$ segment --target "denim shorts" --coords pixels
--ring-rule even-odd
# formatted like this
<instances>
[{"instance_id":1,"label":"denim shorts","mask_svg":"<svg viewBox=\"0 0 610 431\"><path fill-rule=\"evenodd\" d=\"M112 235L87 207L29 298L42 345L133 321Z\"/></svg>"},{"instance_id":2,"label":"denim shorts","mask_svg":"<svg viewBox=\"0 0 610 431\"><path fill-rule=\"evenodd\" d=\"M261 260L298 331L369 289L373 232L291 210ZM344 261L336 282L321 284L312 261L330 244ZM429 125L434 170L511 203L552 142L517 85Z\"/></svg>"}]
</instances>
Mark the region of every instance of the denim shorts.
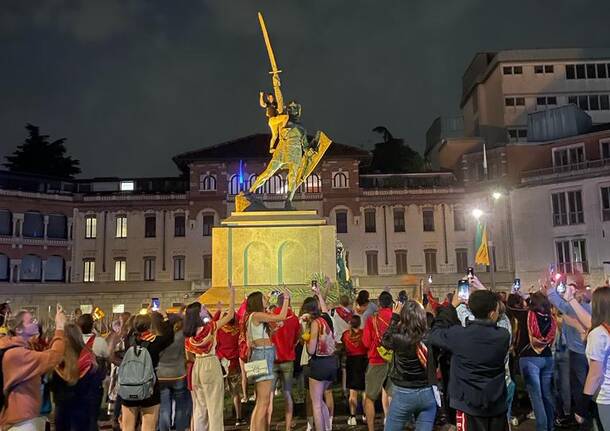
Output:
<instances>
[{"instance_id":1,"label":"denim shorts","mask_svg":"<svg viewBox=\"0 0 610 431\"><path fill-rule=\"evenodd\" d=\"M275 359L275 346L268 346L266 347L256 347L252 348L251 352L250 361L254 361L266 359L267 363L268 374L263 375L253 378L254 382L260 382L270 380L274 380L274 376L273 371Z\"/></svg>"}]
</instances>

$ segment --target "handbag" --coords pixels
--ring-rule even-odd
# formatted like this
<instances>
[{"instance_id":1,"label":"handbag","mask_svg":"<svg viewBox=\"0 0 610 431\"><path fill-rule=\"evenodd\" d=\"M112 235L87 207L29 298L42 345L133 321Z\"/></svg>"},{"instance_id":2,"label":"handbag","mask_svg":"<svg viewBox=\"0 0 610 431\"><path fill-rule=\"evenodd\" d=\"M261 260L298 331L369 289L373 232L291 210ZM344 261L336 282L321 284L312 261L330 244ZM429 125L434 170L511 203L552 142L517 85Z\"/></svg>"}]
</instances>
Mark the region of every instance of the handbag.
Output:
<instances>
[{"instance_id":1,"label":"handbag","mask_svg":"<svg viewBox=\"0 0 610 431\"><path fill-rule=\"evenodd\" d=\"M244 368L246 375L248 379L253 379L269 374L267 359L262 359L248 362L244 364Z\"/></svg>"}]
</instances>

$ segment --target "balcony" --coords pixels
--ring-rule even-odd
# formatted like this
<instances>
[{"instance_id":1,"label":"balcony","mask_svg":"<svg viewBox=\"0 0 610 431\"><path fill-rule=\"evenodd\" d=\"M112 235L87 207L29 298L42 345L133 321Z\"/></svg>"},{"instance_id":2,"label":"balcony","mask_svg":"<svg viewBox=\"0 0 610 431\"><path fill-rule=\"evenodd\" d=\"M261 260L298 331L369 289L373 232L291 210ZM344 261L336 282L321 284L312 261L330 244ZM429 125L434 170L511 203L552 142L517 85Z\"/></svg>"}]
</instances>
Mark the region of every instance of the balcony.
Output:
<instances>
[{"instance_id":1,"label":"balcony","mask_svg":"<svg viewBox=\"0 0 610 431\"><path fill-rule=\"evenodd\" d=\"M601 159L566 165L556 166L548 168L525 171L521 173L521 185L538 185L571 180L588 177L592 177L610 174L610 158Z\"/></svg>"}]
</instances>

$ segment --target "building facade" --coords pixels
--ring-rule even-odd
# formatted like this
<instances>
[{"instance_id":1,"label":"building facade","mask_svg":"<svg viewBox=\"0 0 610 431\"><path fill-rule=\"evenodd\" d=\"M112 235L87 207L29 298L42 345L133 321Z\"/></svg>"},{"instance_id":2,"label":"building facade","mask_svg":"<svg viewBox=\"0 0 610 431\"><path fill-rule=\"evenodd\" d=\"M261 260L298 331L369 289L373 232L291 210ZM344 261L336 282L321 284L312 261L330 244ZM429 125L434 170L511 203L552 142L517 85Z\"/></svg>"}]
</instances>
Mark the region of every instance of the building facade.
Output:
<instances>
[{"instance_id":1,"label":"building facade","mask_svg":"<svg viewBox=\"0 0 610 431\"><path fill-rule=\"evenodd\" d=\"M67 307L94 304L106 310L135 309L150 301L150 297L160 297L163 307L191 300L209 287L212 274L212 230L234 210L234 195L249 187L268 160L268 135L253 135L216 146L176 156L173 160L184 174L182 178L98 179L59 183L55 180L2 173L0 194L0 294L17 304L37 306L42 310L59 301ZM450 290L474 260L474 236L476 221L469 215L474 202L485 202L479 192L469 196L451 172L391 175L359 175L359 165L370 156L362 150L335 142L315 173L307 179L295 199L296 209L313 209L334 226L347 251L348 265L356 286L376 291L384 288L413 290L431 275L434 287ZM493 234L496 253L494 281L506 288L512 279L513 267L505 211L496 207L497 215ZM261 189L261 196L268 206L282 208L285 197L285 178L278 174ZM490 281L491 268L477 268L483 279Z\"/></svg>"}]
</instances>

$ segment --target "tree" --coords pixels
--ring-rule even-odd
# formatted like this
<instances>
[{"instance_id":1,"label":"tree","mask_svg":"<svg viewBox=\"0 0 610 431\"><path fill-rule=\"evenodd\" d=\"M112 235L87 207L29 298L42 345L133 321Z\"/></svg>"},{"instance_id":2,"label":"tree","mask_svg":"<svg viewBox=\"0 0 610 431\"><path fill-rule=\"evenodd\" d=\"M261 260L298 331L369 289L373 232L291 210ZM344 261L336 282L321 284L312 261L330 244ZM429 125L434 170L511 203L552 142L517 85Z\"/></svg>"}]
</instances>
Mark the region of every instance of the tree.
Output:
<instances>
[{"instance_id":1,"label":"tree","mask_svg":"<svg viewBox=\"0 0 610 431\"><path fill-rule=\"evenodd\" d=\"M66 155L65 138L49 142L49 135L41 135L38 127L27 123L26 128L29 133L29 137L14 151L13 155L5 157L7 161L4 165L11 171L59 177L64 178L72 178L81 172L79 160Z\"/></svg>"},{"instance_id":2,"label":"tree","mask_svg":"<svg viewBox=\"0 0 610 431\"><path fill-rule=\"evenodd\" d=\"M374 173L398 173L417 172L421 171L424 165L424 161L421 155L404 142L403 138L395 138L385 126L377 126L372 131L382 135L383 142L377 143L373 151L373 158L369 170Z\"/></svg>"}]
</instances>

